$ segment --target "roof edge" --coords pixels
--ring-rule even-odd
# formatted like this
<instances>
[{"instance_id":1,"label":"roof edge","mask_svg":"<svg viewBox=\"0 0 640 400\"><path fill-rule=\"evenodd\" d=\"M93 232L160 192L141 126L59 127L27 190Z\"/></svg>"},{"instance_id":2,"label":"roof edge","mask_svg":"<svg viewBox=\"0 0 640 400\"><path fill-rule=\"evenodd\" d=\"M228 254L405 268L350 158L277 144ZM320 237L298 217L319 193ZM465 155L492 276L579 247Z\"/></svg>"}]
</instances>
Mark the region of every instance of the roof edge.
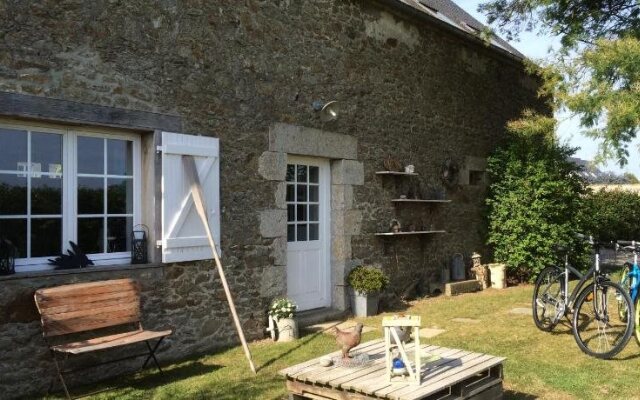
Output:
<instances>
[{"instance_id":1,"label":"roof edge","mask_svg":"<svg viewBox=\"0 0 640 400\"><path fill-rule=\"evenodd\" d=\"M408 4L401 0L375 0L373 1L386 6L389 8L403 12L432 24L441 29L451 33L474 44L478 45L491 50L499 55L519 64L524 65L526 57L521 57L514 54L493 44L488 44L480 38L468 32L463 31L452 26L442 21L437 18L426 13Z\"/></svg>"}]
</instances>

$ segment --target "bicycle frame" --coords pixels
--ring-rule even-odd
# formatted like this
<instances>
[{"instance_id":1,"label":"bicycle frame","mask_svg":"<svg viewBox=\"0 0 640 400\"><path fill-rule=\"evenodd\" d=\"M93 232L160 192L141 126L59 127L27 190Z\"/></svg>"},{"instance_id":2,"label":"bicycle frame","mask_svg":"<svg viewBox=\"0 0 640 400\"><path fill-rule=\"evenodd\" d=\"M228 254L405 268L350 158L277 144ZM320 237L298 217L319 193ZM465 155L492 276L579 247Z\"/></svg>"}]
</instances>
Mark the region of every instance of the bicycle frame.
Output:
<instances>
[{"instance_id":1,"label":"bicycle frame","mask_svg":"<svg viewBox=\"0 0 640 400\"><path fill-rule=\"evenodd\" d=\"M634 257L633 264L631 268L625 279L630 279L629 286L629 293L632 301L634 304L637 298L640 286L640 268L638 265L638 252L636 246L636 242L632 240L633 253Z\"/></svg>"},{"instance_id":2,"label":"bicycle frame","mask_svg":"<svg viewBox=\"0 0 640 400\"><path fill-rule=\"evenodd\" d=\"M581 273L569 264L568 259L568 255L565 255L565 259L564 284L567 291L569 287L569 275L572 273L579 278L579 282L574 288L569 297L565 298L566 313L567 312L573 313L573 309L574 303L579 293L587 281L588 281L593 277L597 277L600 272L600 255L599 248L596 248L594 265L584 274ZM596 282L594 278L594 283Z\"/></svg>"}]
</instances>

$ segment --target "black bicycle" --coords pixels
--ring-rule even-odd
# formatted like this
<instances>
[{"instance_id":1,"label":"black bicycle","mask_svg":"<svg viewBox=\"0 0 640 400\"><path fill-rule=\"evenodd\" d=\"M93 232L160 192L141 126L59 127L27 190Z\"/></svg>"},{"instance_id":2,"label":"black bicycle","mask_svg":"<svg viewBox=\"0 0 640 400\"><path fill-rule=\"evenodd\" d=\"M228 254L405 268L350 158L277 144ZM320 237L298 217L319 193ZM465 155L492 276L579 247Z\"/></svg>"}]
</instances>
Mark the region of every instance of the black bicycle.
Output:
<instances>
[{"instance_id":1,"label":"black bicycle","mask_svg":"<svg viewBox=\"0 0 640 400\"><path fill-rule=\"evenodd\" d=\"M627 290L610 279L600 268L600 244L589 237L589 243L593 246L595 254L593 267L583 275L569 264L568 255L565 250L565 264L563 268L556 266L547 267L541 271L537 278L533 293L532 306L534 323L540 330L551 331L557 325L561 318L573 314L572 323L573 335L580 349L588 355L604 359L612 358L626 346L632 336L634 328L634 311L633 304ZM571 274L575 275L580 280L569 294L569 279ZM620 314L620 309L627 311Z\"/></svg>"}]
</instances>

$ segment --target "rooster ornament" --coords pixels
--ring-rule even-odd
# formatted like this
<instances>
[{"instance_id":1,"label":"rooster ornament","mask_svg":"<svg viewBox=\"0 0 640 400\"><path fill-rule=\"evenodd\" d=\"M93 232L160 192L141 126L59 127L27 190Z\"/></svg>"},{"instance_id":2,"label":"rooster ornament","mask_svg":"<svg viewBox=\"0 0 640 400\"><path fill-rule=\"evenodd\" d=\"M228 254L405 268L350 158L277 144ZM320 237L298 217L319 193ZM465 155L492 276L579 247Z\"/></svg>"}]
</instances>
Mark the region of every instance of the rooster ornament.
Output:
<instances>
[{"instance_id":1,"label":"rooster ornament","mask_svg":"<svg viewBox=\"0 0 640 400\"><path fill-rule=\"evenodd\" d=\"M353 348L360 344L362 332L363 324L359 322L352 331L344 331L334 326L334 330L336 338L336 342L341 349L343 358L344 359L352 358L351 357L348 352Z\"/></svg>"}]
</instances>

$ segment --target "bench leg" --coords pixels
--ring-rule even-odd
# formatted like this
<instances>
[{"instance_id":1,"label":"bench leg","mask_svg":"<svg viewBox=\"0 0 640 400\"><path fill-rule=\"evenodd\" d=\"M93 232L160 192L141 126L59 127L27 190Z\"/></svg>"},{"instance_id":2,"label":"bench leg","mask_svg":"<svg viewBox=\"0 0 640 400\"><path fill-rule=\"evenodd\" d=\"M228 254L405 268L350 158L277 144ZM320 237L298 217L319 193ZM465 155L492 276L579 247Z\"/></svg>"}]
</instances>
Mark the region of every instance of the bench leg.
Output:
<instances>
[{"instance_id":1,"label":"bench leg","mask_svg":"<svg viewBox=\"0 0 640 400\"><path fill-rule=\"evenodd\" d=\"M63 372L62 374L64 364L67 360L68 356L69 355L65 354L65 358L62 361L62 365L59 364L56 356L56 352L52 351L51 350L52 357L60 380L67 398L67 399L71 399L66 383L64 379ZM53 380L50 386L50 391L53 386Z\"/></svg>"},{"instance_id":2,"label":"bench leg","mask_svg":"<svg viewBox=\"0 0 640 400\"><path fill-rule=\"evenodd\" d=\"M155 355L155 352L158 348L161 342L163 341L164 337L163 337L158 340L158 341L154 347L152 348L148 341L145 341L146 344L149 351L149 354L142 367L143 370L147 365L150 360L153 359L155 363L157 368L160 372L161 373L163 372Z\"/></svg>"}]
</instances>

